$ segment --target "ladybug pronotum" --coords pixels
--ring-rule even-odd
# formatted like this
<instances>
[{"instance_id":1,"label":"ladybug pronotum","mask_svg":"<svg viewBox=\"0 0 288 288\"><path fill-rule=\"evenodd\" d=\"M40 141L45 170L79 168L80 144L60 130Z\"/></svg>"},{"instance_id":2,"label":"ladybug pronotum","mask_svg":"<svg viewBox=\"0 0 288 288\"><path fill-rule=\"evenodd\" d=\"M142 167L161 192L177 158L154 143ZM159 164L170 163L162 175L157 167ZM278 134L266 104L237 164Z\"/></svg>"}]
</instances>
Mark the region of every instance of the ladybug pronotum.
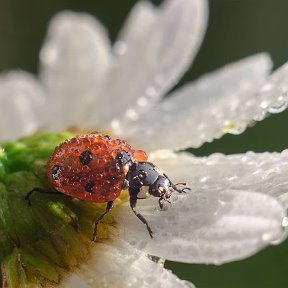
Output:
<instances>
[{"instance_id":1,"label":"ladybug pronotum","mask_svg":"<svg viewBox=\"0 0 288 288\"><path fill-rule=\"evenodd\" d=\"M151 195L159 198L159 205L162 210L164 202L170 202L171 193L175 191L184 192L190 188L177 189L177 185L186 183L173 184L167 176L152 163L147 162L148 158L145 152L141 150L133 150L129 144L122 140L118 139L111 139L109 135L104 136L94 133L86 135L78 136L64 142L57 146L48 161L46 169L48 180L52 187L56 190L54 193L62 193L86 201L101 203L102 202L107 202L106 210L95 222L93 240L96 238L97 225L102 218L113 208L113 202L119 195L123 189L128 189L130 197L130 206L135 214L146 226L151 238L153 233L144 217L135 210L138 199L144 199ZM26 195L26 199L30 202L30 196L35 191L46 193L53 193L53 191L44 191L36 187Z\"/></svg>"}]
</instances>

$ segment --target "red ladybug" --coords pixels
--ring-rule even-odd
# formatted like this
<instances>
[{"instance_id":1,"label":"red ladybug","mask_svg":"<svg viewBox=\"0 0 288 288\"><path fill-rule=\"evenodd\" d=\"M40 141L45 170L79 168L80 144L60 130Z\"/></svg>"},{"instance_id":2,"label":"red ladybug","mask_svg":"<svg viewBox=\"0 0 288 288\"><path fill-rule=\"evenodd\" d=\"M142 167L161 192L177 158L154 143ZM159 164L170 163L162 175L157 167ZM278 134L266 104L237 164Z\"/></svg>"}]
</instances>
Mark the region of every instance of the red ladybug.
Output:
<instances>
[{"instance_id":1,"label":"red ladybug","mask_svg":"<svg viewBox=\"0 0 288 288\"><path fill-rule=\"evenodd\" d=\"M157 168L154 164L147 162L148 158L145 152L141 150L133 150L129 144L122 140L118 139L111 139L109 135L104 136L97 134L87 134L89 135L78 136L64 142L57 146L48 161L46 169L48 180L54 189L61 193L84 200L98 203L107 202L106 210L95 222L93 240L95 240L97 224L110 211L113 206L113 202L119 195L123 189L128 189L130 197L130 206L135 214L146 226L150 236L153 238L151 230L145 218L135 210L137 199L142 199L152 195L159 198L159 204L161 209L163 206L163 201L170 202L169 200L173 191L184 192L190 188L177 189L176 186L183 183L173 184L168 177ZM29 198L34 191L48 193L36 187L26 195L26 199L30 202Z\"/></svg>"}]
</instances>

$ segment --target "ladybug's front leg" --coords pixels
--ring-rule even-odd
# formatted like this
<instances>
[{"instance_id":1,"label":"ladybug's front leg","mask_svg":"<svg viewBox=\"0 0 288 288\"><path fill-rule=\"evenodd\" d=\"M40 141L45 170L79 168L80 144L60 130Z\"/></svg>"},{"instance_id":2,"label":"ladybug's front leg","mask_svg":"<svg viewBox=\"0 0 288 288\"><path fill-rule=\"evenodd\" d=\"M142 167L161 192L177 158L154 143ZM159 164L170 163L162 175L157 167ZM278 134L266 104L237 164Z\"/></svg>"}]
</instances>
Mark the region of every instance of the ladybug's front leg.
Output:
<instances>
[{"instance_id":1,"label":"ladybug's front leg","mask_svg":"<svg viewBox=\"0 0 288 288\"><path fill-rule=\"evenodd\" d=\"M137 198L135 197L131 197L130 195L130 206L132 209L132 210L136 216L140 219L143 224L145 224L149 234L152 239L153 237L153 232L149 226L147 221L140 213L135 210L135 209L137 202Z\"/></svg>"},{"instance_id":2,"label":"ladybug's front leg","mask_svg":"<svg viewBox=\"0 0 288 288\"><path fill-rule=\"evenodd\" d=\"M113 207L114 201L109 201L106 206L106 209L104 213L100 215L96 221L95 221L93 234L92 239L92 241L95 241L96 239L97 230L97 226L99 223L104 217Z\"/></svg>"}]
</instances>

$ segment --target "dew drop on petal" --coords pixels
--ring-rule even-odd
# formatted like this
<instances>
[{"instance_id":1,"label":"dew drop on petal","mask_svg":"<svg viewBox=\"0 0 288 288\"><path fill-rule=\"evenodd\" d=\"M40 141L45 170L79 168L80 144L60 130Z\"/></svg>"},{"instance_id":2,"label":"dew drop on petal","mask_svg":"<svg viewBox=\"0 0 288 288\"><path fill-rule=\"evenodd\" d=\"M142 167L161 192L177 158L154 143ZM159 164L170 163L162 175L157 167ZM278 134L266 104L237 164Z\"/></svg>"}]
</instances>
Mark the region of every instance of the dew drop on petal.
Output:
<instances>
[{"instance_id":1,"label":"dew drop on petal","mask_svg":"<svg viewBox=\"0 0 288 288\"><path fill-rule=\"evenodd\" d=\"M286 228L288 227L288 217L284 217L282 221L282 225L285 229Z\"/></svg>"},{"instance_id":2,"label":"dew drop on petal","mask_svg":"<svg viewBox=\"0 0 288 288\"><path fill-rule=\"evenodd\" d=\"M137 101L138 106L143 107L147 106L148 102L147 98L143 97L140 97Z\"/></svg>"},{"instance_id":3,"label":"dew drop on petal","mask_svg":"<svg viewBox=\"0 0 288 288\"><path fill-rule=\"evenodd\" d=\"M113 48L114 53L118 55L123 55L127 53L127 44L123 41L119 41L117 42L116 42Z\"/></svg>"},{"instance_id":4,"label":"dew drop on petal","mask_svg":"<svg viewBox=\"0 0 288 288\"><path fill-rule=\"evenodd\" d=\"M271 234L269 233L264 233L261 238L263 238L261 239L265 242L269 242L271 239Z\"/></svg>"},{"instance_id":5,"label":"dew drop on petal","mask_svg":"<svg viewBox=\"0 0 288 288\"><path fill-rule=\"evenodd\" d=\"M118 119L113 119L111 122L111 127L116 130L120 127L120 123Z\"/></svg>"},{"instance_id":6,"label":"dew drop on petal","mask_svg":"<svg viewBox=\"0 0 288 288\"><path fill-rule=\"evenodd\" d=\"M260 103L260 107L263 109L267 109L269 105L268 101L263 101Z\"/></svg>"},{"instance_id":7,"label":"dew drop on petal","mask_svg":"<svg viewBox=\"0 0 288 288\"><path fill-rule=\"evenodd\" d=\"M40 55L41 61L47 65L49 65L54 64L58 57L58 49L54 46L51 45L44 48L40 51Z\"/></svg>"},{"instance_id":8,"label":"dew drop on petal","mask_svg":"<svg viewBox=\"0 0 288 288\"><path fill-rule=\"evenodd\" d=\"M244 132L245 128L246 128L244 124L243 126L238 125L235 123L228 121L224 124L223 131L223 132L228 133L235 135L238 135Z\"/></svg>"},{"instance_id":9,"label":"dew drop on petal","mask_svg":"<svg viewBox=\"0 0 288 288\"><path fill-rule=\"evenodd\" d=\"M270 90L274 87L270 84L272 83L267 83L262 87L261 91L262 90L261 92L265 92L272 91Z\"/></svg>"},{"instance_id":10,"label":"dew drop on petal","mask_svg":"<svg viewBox=\"0 0 288 288\"><path fill-rule=\"evenodd\" d=\"M266 110L262 110L256 114L253 118L253 120L257 121L261 121L266 118L267 114Z\"/></svg>"},{"instance_id":11,"label":"dew drop on petal","mask_svg":"<svg viewBox=\"0 0 288 288\"><path fill-rule=\"evenodd\" d=\"M276 114L274 113L279 113L283 111L287 108L288 104L288 97L287 92L278 97L276 102L271 105L268 109L269 113Z\"/></svg>"},{"instance_id":12,"label":"dew drop on petal","mask_svg":"<svg viewBox=\"0 0 288 288\"><path fill-rule=\"evenodd\" d=\"M134 109L130 108L131 109L127 109L125 113L126 117L134 121L135 121L137 120L139 116L138 114Z\"/></svg>"},{"instance_id":13,"label":"dew drop on petal","mask_svg":"<svg viewBox=\"0 0 288 288\"><path fill-rule=\"evenodd\" d=\"M145 93L146 91L147 96L149 96L149 97L153 98L158 95L157 94L156 90L153 86L149 86L146 90Z\"/></svg>"}]
</instances>

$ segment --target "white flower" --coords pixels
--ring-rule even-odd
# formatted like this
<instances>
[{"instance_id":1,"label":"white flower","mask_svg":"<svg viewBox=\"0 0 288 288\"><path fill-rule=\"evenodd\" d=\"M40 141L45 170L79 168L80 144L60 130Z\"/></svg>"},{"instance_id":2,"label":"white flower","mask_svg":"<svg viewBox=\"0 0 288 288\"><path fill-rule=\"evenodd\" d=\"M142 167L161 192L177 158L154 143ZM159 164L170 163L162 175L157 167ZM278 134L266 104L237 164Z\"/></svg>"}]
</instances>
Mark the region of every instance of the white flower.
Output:
<instances>
[{"instance_id":1,"label":"white flower","mask_svg":"<svg viewBox=\"0 0 288 288\"><path fill-rule=\"evenodd\" d=\"M9 72L0 76L0 140L14 139L41 130L60 130L73 126L83 129L91 128L110 132L126 140L136 148L142 148L150 153L150 158L175 181L186 181L192 189L192 193L182 196L165 211L159 211L155 199L139 201L138 208L148 221L155 234L155 238L151 240L143 224L134 215L126 202L117 211L117 232L120 238L112 243L97 244L89 262L80 269L79 273L68 277L65 281L67 287L191 287L189 283L180 280L170 272L148 259L147 253L161 258L190 263L208 263L219 264L248 257L268 245L279 241L285 237L285 212L288 206L288 152L235 155L227 156L217 154L202 158L195 157L190 154L177 152L181 149L191 147L195 148L226 133L240 133L250 124L264 118L267 113L279 112L286 108L288 85L288 69L285 65L270 75L272 62L267 54L261 54L247 58L210 73L174 92L167 98L161 99L177 82L189 66L197 51L204 35L207 18L207 3L203 0L167 0L158 8L147 2L139 2L132 11L116 43L111 47L105 30L97 20L88 15L65 12L59 14L52 20L40 57L40 75L38 79L26 72Z\"/></svg>"}]
</instances>

